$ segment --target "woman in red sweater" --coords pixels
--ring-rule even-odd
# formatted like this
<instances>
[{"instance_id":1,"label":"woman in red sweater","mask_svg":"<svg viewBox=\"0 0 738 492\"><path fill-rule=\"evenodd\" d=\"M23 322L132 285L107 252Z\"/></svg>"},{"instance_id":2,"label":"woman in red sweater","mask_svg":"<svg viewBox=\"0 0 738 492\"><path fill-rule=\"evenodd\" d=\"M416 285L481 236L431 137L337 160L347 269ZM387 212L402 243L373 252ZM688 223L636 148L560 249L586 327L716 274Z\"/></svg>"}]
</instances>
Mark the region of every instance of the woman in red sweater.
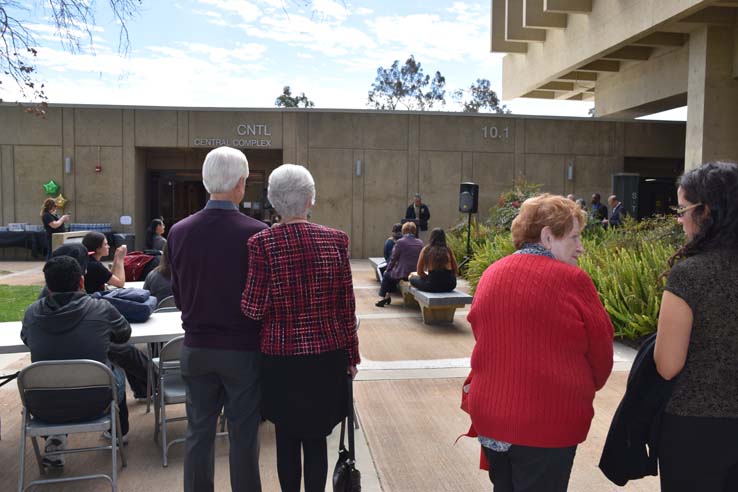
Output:
<instances>
[{"instance_id":1,"label":"woman in red sweater","mask_svg":"<svg viewBox=\"0 0 738 492\"><path fill-rule=\"evenodd\" d=\"M586 438L594 412L592 403L596 391L603 387L611 371L613 362L612 325L590 277L575 265L583 251L579 234L586 222L586 215L575 203L562 197L546 194L526 200L512 226L512 237L517 251L487 268L479 282L468 318L477 341L471 359L472 370L465 384L465 406L471 415L472 427L469 435L477 436L489 466L489 475L496 491L556 492L566 491L577 445Z\"/></svg>"}]
</instances>

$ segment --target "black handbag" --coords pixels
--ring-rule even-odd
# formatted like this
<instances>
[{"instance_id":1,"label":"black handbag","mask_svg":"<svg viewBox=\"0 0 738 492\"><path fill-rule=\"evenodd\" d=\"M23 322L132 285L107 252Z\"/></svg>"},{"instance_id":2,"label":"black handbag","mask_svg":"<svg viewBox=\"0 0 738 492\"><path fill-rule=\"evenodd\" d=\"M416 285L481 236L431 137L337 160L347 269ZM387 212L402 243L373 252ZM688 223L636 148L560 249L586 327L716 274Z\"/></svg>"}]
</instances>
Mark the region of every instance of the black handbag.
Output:
<instances>
[{"instance_id":1,"label":"black handbag","mask_svg":"<svg viewBox=\"0 0 738 492\"><path fill-rule=\"evenodd\" d=\"M352 386L353 381L350 375L347 377L348 391L348 402L347 417L341 422L341 433L338 459L335 466L333 474L333 488L334 492L361 492L361 475L359 470L355 466L354 427L354 416ZM344 444L345 430L348 426L348 450Z\"/></svg>"}]
</instances>

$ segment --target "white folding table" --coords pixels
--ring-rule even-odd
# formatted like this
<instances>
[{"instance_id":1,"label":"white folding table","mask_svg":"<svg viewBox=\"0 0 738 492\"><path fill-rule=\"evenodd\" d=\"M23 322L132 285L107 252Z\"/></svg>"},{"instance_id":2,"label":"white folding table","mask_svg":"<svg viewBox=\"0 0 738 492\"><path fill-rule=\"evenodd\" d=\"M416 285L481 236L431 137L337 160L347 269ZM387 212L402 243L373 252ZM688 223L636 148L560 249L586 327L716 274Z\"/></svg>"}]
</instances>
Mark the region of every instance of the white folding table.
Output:
<instances>
[{"instance_id":1,"label":"white folding table","mask_svg":"<svg viewBox=\"0 0 738 492\"><path fill-rule=\"evenodd\" d=\"M131 323L132 334L129 343L140 343L165 342L180 335L184 334L181 324L181 312L163 312L161 313L153 313L145 323ZM21 321L0 323L0 354L20 353L29 351L20 339Z\"/></svg>"}]
</instances>

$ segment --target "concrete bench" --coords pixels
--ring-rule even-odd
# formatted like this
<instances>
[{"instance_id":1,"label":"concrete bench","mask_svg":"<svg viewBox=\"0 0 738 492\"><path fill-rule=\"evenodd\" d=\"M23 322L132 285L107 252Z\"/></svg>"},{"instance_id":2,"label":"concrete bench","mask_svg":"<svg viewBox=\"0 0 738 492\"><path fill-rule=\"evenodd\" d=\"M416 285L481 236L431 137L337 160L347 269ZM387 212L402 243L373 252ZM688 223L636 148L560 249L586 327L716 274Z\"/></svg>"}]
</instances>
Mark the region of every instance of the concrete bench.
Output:
<instances>
[{"instance_id":1,"label":"concrete bench","mask_svg":"<svg viewBox=\"0 0 738 492\"><path fill-rule=\"evenodd\" d=\"M370 257L368 259L373 268L375 276L377 281L381 282L381 277L379 271L379 267L386 267L386 262L384 257Z\"/></svg>"},{"instance_id":2,"label":"concrete bench","mask_svg":"<svg viewBox=\"0 0 738 492\"><path fill-rule=\"evenodd\" d=\"M473 297L460 291L456 290L450 292L436 293L421 291L410 285L410 283L405 281L400 281L400 289L405 306L412 307L420 307L422 314L423 322L429 324L447 322L453 322L455 311L458 308L462 308L467 304L472 303Z\"/></svg>"}]
</instances>

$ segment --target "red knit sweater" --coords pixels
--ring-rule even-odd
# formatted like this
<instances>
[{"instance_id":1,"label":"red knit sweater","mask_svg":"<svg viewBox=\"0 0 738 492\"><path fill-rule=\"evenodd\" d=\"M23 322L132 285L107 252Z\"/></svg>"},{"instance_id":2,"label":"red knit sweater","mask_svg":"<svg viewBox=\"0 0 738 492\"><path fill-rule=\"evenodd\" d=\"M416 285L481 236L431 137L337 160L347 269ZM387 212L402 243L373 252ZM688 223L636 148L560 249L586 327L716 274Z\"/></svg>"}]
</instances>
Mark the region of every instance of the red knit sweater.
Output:
<instances>
[{"instance_id":1,"label":"red knit sweater","mask_svg":"<svg viewBox=\"0 0 738 492\"><path fill-rule=\"evenodd\" d=\"M485 271L477 287L468 319L472 326L476 341L471 360L471 383L468 396L468 409L472 419L472 433L519 445L539 447L567 447L585 441L594 412L592 403L596 392L605 384L613 365L613 327L601 303L593 282L583 270L548 257L528 254L515 254L496 262Z\"/></svg>"}]
</instances>

